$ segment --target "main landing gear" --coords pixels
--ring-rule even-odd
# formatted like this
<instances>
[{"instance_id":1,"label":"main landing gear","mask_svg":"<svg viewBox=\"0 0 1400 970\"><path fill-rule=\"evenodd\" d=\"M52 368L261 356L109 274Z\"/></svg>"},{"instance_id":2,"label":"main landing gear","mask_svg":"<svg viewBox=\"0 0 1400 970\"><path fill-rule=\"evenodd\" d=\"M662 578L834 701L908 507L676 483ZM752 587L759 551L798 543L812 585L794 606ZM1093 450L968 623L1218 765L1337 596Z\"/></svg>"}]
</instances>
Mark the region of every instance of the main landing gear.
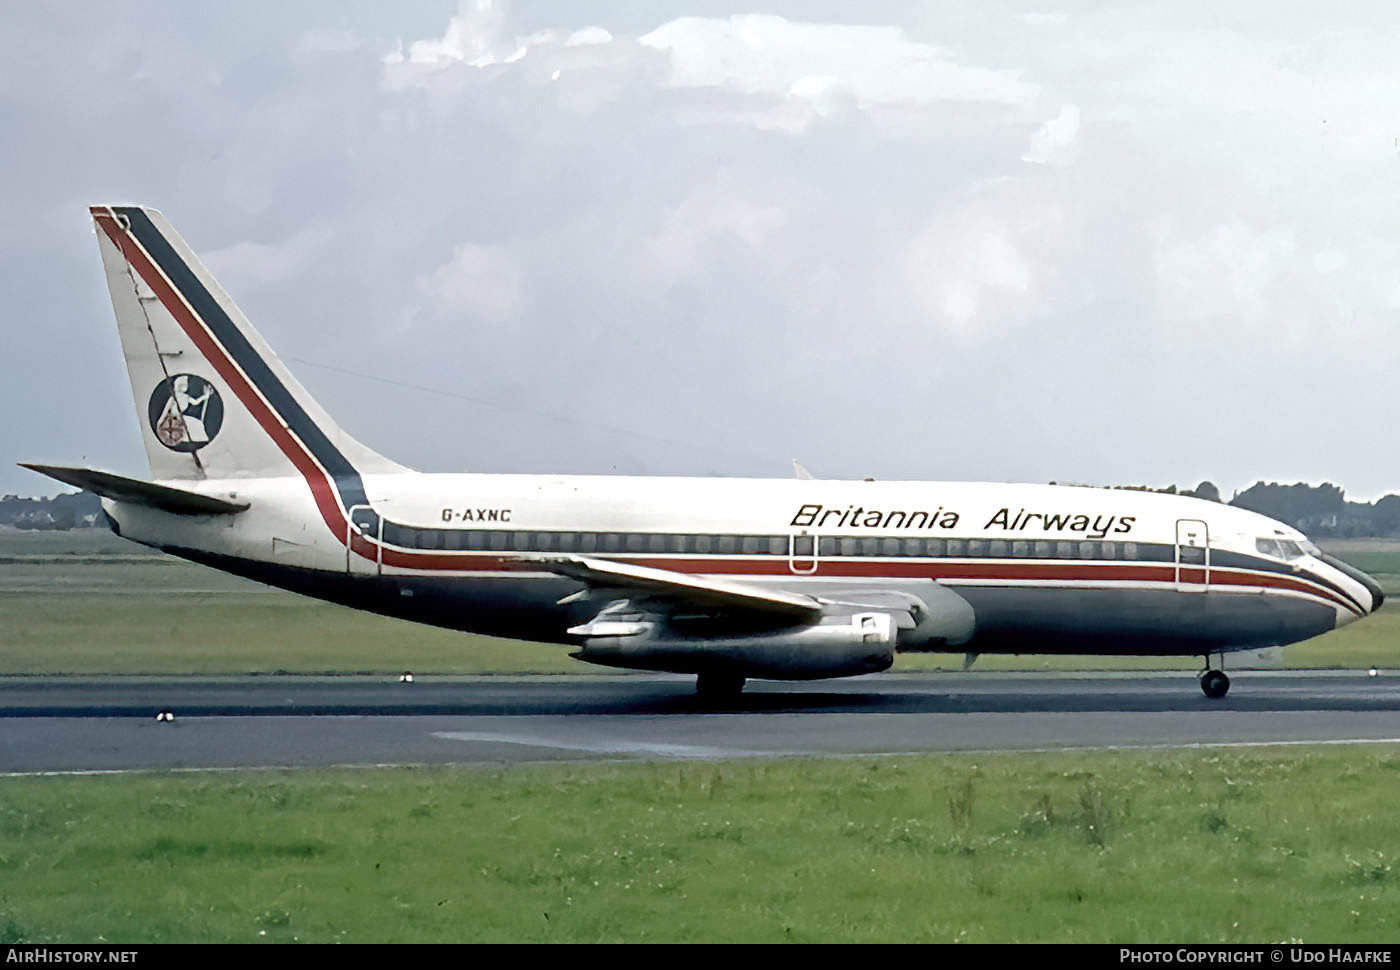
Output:
<instances>
[{"instance_id":1,"label":"main landing gear","mask_svg":"<svg viewBox=\"0 0 1400 970\"><path fill-rule=\"evenodd\" d=\"M1211 658L1209 654L1205 657L1206 669L1200 674L1200 684L1203 692L1207 698L1218 699L1225 697L1230 687L1230 681L1227 675L1220 669L1211 667Z\"/></svg>"},{"instance_id":2,"label":"main landing gear","mask_svg":"<svg viewBox=\"0 0 1400 970\"><path fill-rule=\"evenodd\" d=\"M696 694L702 699L708 701L730 702L736 700L742 693L747 679L742 675L718 672L708 672L697 675Z\"/></svg>"}]
</instances>

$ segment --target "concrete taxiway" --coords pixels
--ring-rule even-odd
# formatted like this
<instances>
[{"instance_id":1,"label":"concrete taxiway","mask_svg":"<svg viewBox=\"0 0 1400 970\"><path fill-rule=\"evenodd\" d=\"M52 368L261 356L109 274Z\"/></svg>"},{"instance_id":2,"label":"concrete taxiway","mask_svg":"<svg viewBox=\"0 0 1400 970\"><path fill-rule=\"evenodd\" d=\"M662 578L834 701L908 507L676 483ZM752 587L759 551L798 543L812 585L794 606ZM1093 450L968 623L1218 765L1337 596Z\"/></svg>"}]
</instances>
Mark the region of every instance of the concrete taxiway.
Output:
<instances>
[{"instance_id":1,"label":"concrete taxiway","mask_svg":"<svg viewBox=\"0 0 1400 970\"><path fill-rule=\"evenodd\" d=\"M420 678L405 684L391 677L89 678L0 678L0 773L306 767L342 765L438 765L584 759L722 759L755 757L880 755L970 751L1214 745L1400 743L1400 673L1239 672L1227 699L1207 700L1189 673L1060 675L970 672L885 674L857 679L798 684L754 683L733 705L705 705L693 695L693 678L641 675L545 677Z\"/></svg>"}]
</instances>

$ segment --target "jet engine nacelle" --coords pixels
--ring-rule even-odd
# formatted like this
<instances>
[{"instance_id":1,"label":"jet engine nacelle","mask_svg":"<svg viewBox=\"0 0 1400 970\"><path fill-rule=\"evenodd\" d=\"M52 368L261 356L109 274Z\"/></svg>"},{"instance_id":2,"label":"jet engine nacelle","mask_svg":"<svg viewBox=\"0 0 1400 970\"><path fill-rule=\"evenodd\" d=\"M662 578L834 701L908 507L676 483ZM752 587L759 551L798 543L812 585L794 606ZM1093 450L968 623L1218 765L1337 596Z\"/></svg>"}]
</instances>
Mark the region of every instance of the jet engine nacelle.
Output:
<instances>
[{"instance_id":1,"label":"jet engine nacelle","mask_svg":"<svg viewBox=\"0 0 1400 970\"><path fill-rule=\"evenodd\" d=\"M846 588L822 590L827 612L881 611L889 613L896 621L899 651L938 651L968 642L976 631L976 615L970 604L956 592L935 582L921 582L917 584L904 584L901 588L855 589Z\"/></svg>"},{"instance_id":2,"label":"jet engine nacelle","mask_svg":"<svg viewBox=\"0 0 1400 970\"><path fill-rule=\"evenodd\" d=\"M891 666L898 633L894 616L881 612L842 612L823 616L819 622L809 625L738 635L687 635L655 615L604 612L592 621L569 632L588 637L574 658L606 666L700 674L716 673L781 680L805 680L878 672Z\"/></svg>"}]
</instances>

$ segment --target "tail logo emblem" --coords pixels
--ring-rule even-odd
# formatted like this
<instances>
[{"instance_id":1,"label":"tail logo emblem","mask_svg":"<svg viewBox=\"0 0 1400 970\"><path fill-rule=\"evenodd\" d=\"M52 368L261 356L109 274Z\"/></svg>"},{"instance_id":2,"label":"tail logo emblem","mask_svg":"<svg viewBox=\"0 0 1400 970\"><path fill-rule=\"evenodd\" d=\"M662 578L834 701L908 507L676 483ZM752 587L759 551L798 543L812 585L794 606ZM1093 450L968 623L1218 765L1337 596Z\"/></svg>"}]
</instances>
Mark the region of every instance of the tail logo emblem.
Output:
<instances>
[{"instance_id":1,"label":"tail logo emblem","mask_svg":"<svg viewBox=\"0 0 1400 970\"><path fill-rule=\"evenodd\" d=\"M162 445L176 452L194 452L208 444L217 436L222 424L224 410L221 398L214 386L201 377L189 373L169 376L157 384L153 391L148 404L148 417L151 429Z\"/></svg>"}]
</instances>

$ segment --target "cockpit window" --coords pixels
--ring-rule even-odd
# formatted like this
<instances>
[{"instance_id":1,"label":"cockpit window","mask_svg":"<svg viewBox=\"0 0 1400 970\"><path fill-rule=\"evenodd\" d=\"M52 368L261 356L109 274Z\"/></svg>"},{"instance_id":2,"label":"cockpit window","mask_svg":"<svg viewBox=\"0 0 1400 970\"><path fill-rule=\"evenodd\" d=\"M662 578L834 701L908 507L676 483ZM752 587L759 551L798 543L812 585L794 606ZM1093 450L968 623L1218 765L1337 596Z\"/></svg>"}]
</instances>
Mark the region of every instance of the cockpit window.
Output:
<instances>
[{"instance_id":1,"label":"cockpit window","mask_svg":"<svg viewBox=\"0 0 1400 970\"><path fill-rule=\"evenodd\" d=\"M1256 539L1256 548L1259 553L1275 558L1279 558L1289 561L1302 557L1305 553L1298 543L1291 540L1262 537Z\"/></svg>"}]
</instances>

